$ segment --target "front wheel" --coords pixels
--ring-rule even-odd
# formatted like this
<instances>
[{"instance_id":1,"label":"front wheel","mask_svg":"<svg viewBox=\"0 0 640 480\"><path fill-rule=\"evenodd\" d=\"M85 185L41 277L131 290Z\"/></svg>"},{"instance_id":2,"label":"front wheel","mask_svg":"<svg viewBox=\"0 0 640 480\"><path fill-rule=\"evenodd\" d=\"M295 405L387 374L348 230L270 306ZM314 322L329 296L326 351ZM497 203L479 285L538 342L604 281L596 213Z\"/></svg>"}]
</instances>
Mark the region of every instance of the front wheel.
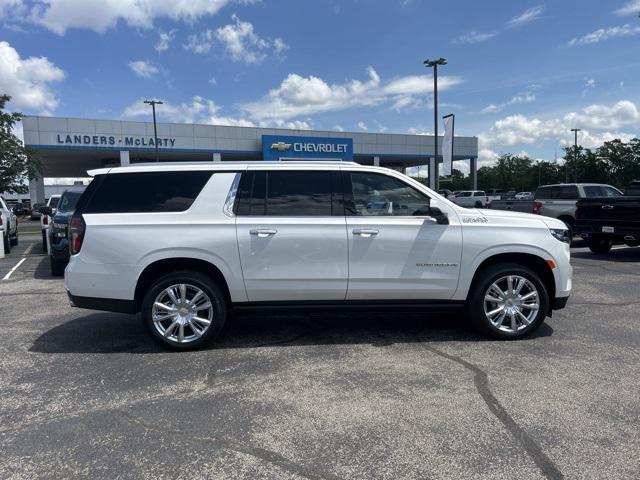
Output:
<instances>
[{"instance_id":1,"label":"front wheel","mask_svg":"<svg viewBox=\"0 0 640 480\"><path fill-rule=\"evenodd\" d=\"M193 350L201 347L215 338L223 328L227 314L225 296L212 278L195 271L180 271L163 276L148 289L142 305L142 316L144 322L154 339L164 347L175 350Z\"/></svg>"},{"instance_id":2,"label":"front wheel","mask_svg":"<svg viewBox=\"0 0 640 480\"><path fill-rule=\"evenodd\" d=\"M606 254L611 250L613 243L611 239L607 237L599 236L591 236L588 241L588 246L592 253L599 254Z\"/></svg>"},{"instance_id":3,"label":"front wheel","mask_svg":"<svg viewBox=\"0 0 640 480\"><path fill-rule=\"evenodd\" d=\"M50 267L51 275L54 276L63 276L64 274L65 268L66 266L66 262L57 260L50 256Z\"/></svg>"},{"instance_id":4,"label":"front wheel","mask_svg":"<svg viewBox=\"0 0 640 480\"><path fill-rule=\"evenodd\" d=\"M5 254L9 254L11 250L11 242L10 242L8 233L6 233L8 234L3 236L4 250Z\"/></svg>"},{"instance_id":5,"label":"front wheel","mask_svg":"<svg viewBox=\"0 0 640 480\"><path fill-rule=\"evenodd\" d=\"M478 273L479 279L472 285L473 289L467 304L468 313L473 324L479 331L494 338L503 339L518 339L528 336L541 325L547 314L549 307L549 298L547 290L540 278L535 272L528 268L517 264L502 264L489 267Z\"/></svg>"},{"instance_id":6,"label":"front wheel","mask_svg":"<svg viewBox=\"0 0 640 480\"><path fill-rule=\"evenodd\" d=\"M11 243L13 246L17 246L19 242L19 234L17 228L14 236L11 240Z\"/></svg>"}]
</instances>

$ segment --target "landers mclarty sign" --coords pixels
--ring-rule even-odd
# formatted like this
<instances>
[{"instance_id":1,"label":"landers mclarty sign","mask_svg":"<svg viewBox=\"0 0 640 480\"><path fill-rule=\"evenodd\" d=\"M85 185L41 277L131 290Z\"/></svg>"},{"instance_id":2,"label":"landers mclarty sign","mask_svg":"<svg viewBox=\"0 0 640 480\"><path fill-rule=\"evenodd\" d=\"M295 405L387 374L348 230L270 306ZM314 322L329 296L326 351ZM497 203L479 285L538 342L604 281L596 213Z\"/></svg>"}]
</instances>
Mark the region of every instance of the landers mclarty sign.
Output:
<instances>
[{"instance_id":1,"label":"landers mclarty sign","mask_svg":"<svg viewBox=\"0 0 640 480\"><path fill-rule=\"evenodd\" d=\"M99 135L71 135L57 134L56 138L58 144L64 145L81 146L98 146L107 147L111 146L116 147L148 147L155 148L155 141L154 137L140 137L126 136L122 137ZM158 138L158 147L175 147L175 138Z\"/></svg>"}]
</instances>

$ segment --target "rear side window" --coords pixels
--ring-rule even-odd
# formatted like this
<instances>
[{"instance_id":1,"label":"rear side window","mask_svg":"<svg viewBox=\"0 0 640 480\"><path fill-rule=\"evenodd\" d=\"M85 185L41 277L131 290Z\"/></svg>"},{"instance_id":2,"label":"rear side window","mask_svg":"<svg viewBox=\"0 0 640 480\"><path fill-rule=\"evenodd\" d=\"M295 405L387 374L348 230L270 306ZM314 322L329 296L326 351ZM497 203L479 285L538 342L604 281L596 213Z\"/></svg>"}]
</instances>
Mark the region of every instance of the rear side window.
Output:
<instances>
[{"instance_id":1,"label":"rear side window","mask_svg":"<svg viewBox=\"0 0 640 480\"><path fill-rule=\"evenodd\" d=\"M600 197L604 195L600 186L585 186L583 187L585 196L587 198Z\"/></svg>"},{"instance_id":2,"label":"rear side window","mask_svg":"<svg viewBox=\"0 0 640 480\"><path fill-rule=\"evenodd\" d=\"M556 186L552 188L552 198L554 199L577 200L579 197L578 188L574 185L564 185L562 186Z\"/></svg>"},{"instance_id":3,"label":"rear side window","mask_svg":"<svg viewBox=\"0 0 640 480\"><path fill-rule=\"evenodd\" d=\"M102 178L94 180L81 199L82 213L131 213L154 212L182 212L189 208L212 175L211 171L181 171L179 172L141 172L103 175Z\"/></svg>"},{"instance_id":4,"label":"rear side window","mask_svg":"<svg viewBox=\"0 0 640 480\"><path fill-rule=\"evenodd\" d=\"M243 174L239 189L239 198L236 210L238 215L267 216L331 216L334 211L337 215L343 212L340 200L341 194L341 188L338 184L339 180L338 172L326 171L256 171Z\"/></svg>"},{"instance_id":5,"label":"rear side window","mask_svg":"<svg viewBox=\"0 0 640 480\"><path fill-rule=\"evenodd\" d=\"M538 199L550 199L551 197L551 187L541 187L536 190L535 194L535 198Z\"/></svg>"}]
</instances>

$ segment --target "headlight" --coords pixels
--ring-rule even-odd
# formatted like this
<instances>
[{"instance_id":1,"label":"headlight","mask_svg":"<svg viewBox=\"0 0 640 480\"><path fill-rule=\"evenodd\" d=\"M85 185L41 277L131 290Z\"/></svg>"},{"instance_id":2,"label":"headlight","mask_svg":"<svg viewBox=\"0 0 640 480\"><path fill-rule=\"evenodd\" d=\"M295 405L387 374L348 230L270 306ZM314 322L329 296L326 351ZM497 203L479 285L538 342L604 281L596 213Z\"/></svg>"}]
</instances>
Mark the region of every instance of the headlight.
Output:
<instances>
[{"instance_id":1,"label":"headlight","mask_svg":"<svg viewBox=\"0 0 640 480\"><path fill-rule=\"evenodd\" d=\"M571 242L570 234L568 229L549 229L551 234L558 240L562 242L570 244Z\"/></svg>"}]
</instances>

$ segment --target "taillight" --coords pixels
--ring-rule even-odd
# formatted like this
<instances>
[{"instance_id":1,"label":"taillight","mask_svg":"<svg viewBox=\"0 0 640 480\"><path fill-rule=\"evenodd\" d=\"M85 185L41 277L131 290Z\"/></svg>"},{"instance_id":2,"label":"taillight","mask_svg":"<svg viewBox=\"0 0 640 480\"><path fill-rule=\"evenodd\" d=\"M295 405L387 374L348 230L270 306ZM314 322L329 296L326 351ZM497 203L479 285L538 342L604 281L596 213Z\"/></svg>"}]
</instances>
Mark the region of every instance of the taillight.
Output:
<instances>
[{"instance_id":1,"label":"taillight","mask_svg":"<svg viewBox=\"0 0 640 480\"><path fill-rule=\"evenodd\" d=\"M48 225L49 221L49 216L47 215L43 215L43 225Z\"/></svg>"},{"instance_id":2,"label":"taillight","mask_svg":"<svg viewBox=\"0 0 640 480\"><path fill-rule=\"evenodd\" d=\"M535 201L534 204L533 213L536 214L540 214L542 205L542 202L540 201Z\"/></svg>"},{"instance_id":3,"label":"taillight","mask_svg":"<svg viewBox=\"0 0 640 480\"><path fill-rule=\"evenodd\" d=\"M73 255L78 254L82 246L83 241L86 228L86 225L83 218L81 214L74 214L71 219L69 226L69 244L70 254Z\"/></svg>"}]
</instances>

